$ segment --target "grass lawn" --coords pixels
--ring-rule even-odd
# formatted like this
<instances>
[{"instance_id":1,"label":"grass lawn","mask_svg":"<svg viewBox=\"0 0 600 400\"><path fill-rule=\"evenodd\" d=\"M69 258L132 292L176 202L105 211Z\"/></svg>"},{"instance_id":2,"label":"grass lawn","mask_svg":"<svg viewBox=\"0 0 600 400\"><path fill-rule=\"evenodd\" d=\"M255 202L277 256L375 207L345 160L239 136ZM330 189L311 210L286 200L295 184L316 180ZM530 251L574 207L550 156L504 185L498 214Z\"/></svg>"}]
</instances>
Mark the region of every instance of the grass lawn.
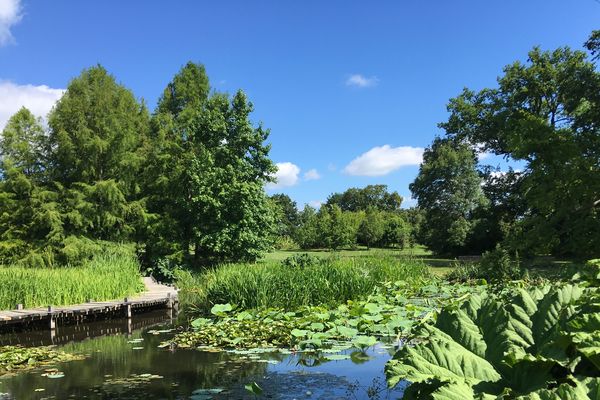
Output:
<instances>
[{"instance_id":1,"label":"grass lawn","mask_svg":"<svg viewBox=\"0 0 600 400\"><path fill-rule=\"evenodd\" d=\"M355 249L345 249L334 252L326 249L312 250L277 250L267 254L263 260L268 261L281 261L293 255L306 253L318 257L327 257L333 254L343 257L355 258L358 257L370 257L379 255L406 258L406 257L420 259L428 265L432 273L438 276L443 276L454 269L451 265L454 260L450 259L435 258L430 251L423 246L418 245L412 248L408 248L400 250L394 249L386 249L374 248L368 249L364 247L359 247Z\"/></svg>"}]
</instances>

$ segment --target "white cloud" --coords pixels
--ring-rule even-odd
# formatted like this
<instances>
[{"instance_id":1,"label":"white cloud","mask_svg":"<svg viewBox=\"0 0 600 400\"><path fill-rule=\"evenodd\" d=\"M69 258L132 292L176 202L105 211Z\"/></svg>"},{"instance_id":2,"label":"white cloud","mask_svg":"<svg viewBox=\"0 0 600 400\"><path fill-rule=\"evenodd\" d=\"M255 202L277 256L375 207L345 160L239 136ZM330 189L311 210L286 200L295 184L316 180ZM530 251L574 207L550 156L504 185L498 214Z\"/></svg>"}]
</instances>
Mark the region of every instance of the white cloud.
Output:
<instances>
[{"instance_id":1,"label":"white cloud","mask_svg":"<svg viewBox=\"0 0 600 400\"><path fill-rule=\"evenodd\" d=\"M14 39L11 33L11 28L20 21L22 17L20 0L0 0L0 46L12 43Z\"/></svg>"},{"instance_id":2,"label":"white cloud","mask_svg":"<svg viewBox=\"0 0 600 400\"><path fill-rule=\"evenodd\" d=\"M360 74L353 74L348 77L345 83L348 86L353 86L363 88L371 87L377 85L379 81L377 77L373 76L374 77L366 77Z\"/></svg>"},{"instance_id":3,"label":"white cloud","mask_svg":"<svg viewBox=\"0 0 600 400\"><path fill-rule=\"evenodd\" d=\"M320 179L321 177L321 176L316 169L310 169L310 170L304 173L303 177L305 181L316 180Z\"/></svg>"},{"instance_id":4,"label":"white cloud","mask_svg":"<svg viewBox=\"0 0 600 400\"><path fill-rule=\"evenodd\" d=\"M324 203L324 201L320 200L313 200L308 203L308 205L316 209L319 209Z\"/></svg>"},{"instance_id":5,"label":"white cloud","mask_svg":"<svg viewBox=\"0 0 600 400\"><path fill-rule=\"evenodd\" d=\"M346 174L358 176L381 176L386 175L404 166L419 165L422 161L424 149L419 147L402 146L398 147L392 147L388 145L379 147L375 147L351 161L343 170Z\"/></svg>"},{"instance_id":6,"label":"white cloud","mask_svg":"<svg viewBox=\"0 0 600 400\"><path fill-rule=\"evenodd\" d=\"M35 115L44 118L56 102L64 93L64 89L54 89L44 85L37 86L31 85L20 85L5 81L0 81L0 131L3 129L8 119L22 107L26 107Z\"/></svg>"},{"instance_id":7,"label":"white cloud","mask_svg":"<svg viewBox=\"0 0 600 400\"><path fill-rule=\"evenodd\" d=\"M477 152L477 155L478 161L481 161L490 157L493 154L490 152Z\"/></svg>"},{"instance_id":8,"label":"white cloud","mask_svg":"<svg viewBox=\"0 0 600 400\"><path fill-rule=\"evenodd\" d=\"M300 168L296 165L290 162L284 162L282 163L276 163L277 171L274 176L276 181L272 183L267 184L267 188L271 189L294 186L298 183L299 179Z\"/></svg>"}]
</instances>

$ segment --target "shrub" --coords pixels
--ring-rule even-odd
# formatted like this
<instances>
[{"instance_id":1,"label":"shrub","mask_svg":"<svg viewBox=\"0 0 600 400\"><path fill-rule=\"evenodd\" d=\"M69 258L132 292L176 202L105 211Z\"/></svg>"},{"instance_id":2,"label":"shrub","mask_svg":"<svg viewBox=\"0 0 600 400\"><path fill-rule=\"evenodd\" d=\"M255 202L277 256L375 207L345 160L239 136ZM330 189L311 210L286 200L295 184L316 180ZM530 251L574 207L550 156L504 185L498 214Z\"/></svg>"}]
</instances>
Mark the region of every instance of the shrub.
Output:
<instances>
[{"instance_id":1,"label":"shrub","mask_svg":"<svg viewBox=\"0 0 600 400\"><path fill-rule=\"evenodd\" d=\"M321 258L311 255L307 253L300 254L295 254L283 260L281 264L284 266L291 268L300 268L311 267L319 265L324 263L326 261Z\"/></svg>"},{"instance_id":2,"label":"shrub","mask_svg":"<svg viewBox=\"0 0 600 400\"><path fill-rule=\"evenodd\" d=\"M520 265L517 257L511 257L508 251L499 245L498 244L494 250L484 253L480 265L481 277L482 277L491 281L504 281L518 279L524 276L524 272Z\"/></svg>"}]
</instances>

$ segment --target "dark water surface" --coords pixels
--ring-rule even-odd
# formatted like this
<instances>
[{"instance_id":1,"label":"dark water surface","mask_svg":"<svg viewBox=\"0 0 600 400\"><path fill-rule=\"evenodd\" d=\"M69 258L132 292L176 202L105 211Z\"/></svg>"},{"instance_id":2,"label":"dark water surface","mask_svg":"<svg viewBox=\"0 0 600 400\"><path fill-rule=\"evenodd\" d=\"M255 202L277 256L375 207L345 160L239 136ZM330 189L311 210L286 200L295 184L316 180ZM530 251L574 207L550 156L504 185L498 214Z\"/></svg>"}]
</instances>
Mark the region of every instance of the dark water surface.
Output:
<instances>
[{"instance_id":1,"label":"dark water surface","mask_svg":"<svg viewBox=\"0 0 600 400\"><path fill-rule=\"evenodd\" d=\"M66 351L90 355L85 360L63 363L55 366L62 378L48 378L43 370L33 370L13 376L0 377L0 399L190 399L194 400L225 399L393 399L401 397L401 389L387 391L383 369L393 350L380 344L367 352L368 357L353 349L343 351L350 359L332 361L307 353L293 354L277 351L239 352L213 352L185 349L158 348L160 344L172 336L173 321L167 311L156 311L125 320L99 321L77 326L59 327L53 336L47 331L0 335L0 345L17 344L32 346L55 344ZM262 396L256 397L243 387L255 381L263 390Z\"/></svg>"}]
</instances>

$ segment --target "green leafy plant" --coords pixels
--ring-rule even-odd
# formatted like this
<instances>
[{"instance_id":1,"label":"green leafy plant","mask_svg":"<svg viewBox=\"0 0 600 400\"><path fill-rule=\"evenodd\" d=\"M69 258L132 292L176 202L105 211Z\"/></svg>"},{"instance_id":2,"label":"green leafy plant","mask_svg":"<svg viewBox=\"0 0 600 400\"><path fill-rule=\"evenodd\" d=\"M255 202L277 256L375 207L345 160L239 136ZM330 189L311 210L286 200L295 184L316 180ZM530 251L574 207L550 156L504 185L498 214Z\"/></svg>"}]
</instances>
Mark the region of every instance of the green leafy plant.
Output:
<instances>
[{"instance_id":1,"label":"green leafy plant","mask_svg":"<svg viewBox=\"0 0 600 400\"><path fill-rule=\"evenodd\" d=\"M447 306L439 313L435 322L423 323L414 335L413 344L400 349L386 367L389 385L394 386L401 380L412 382L405 393L405 399L461 399L504 398L541 399L579 399L596 398L599 389L600 359L600 297L596 287L588 281L582 282L507 291L503 293L474 295L457 306ZM597 276L598 267L589 264L587 269Z\"/></svg>"}]
</instances>

